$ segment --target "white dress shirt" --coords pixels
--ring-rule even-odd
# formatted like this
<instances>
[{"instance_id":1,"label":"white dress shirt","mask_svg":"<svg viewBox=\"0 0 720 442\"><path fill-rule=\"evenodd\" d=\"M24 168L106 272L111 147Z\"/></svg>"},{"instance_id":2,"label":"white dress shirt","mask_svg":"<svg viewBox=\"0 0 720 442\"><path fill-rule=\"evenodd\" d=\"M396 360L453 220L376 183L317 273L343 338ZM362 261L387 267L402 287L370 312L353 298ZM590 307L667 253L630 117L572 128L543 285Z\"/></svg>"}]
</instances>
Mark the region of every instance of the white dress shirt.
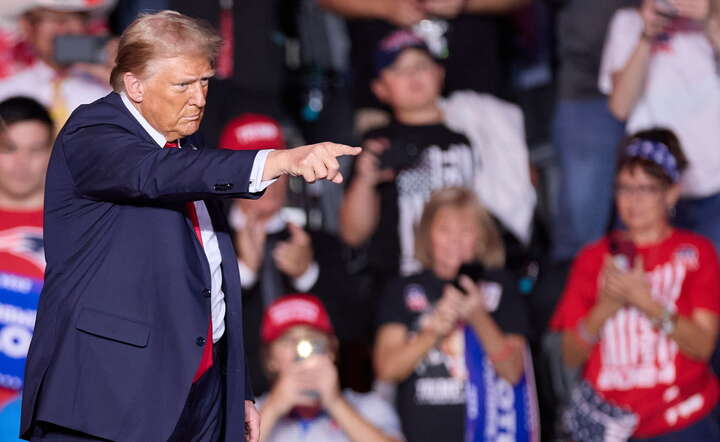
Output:
<instances>
[{"instance_id":1,"label":"white dress shirt","mask_svg":"<svg viewBox=\"0 0 720 442\"><path fill-rule=\"evenodd\" d=\"M196 210L204 249L208 264L211 277L211 301L212 333L213 342L217 342L223 335L225 330L225 295L222 291L222 271L221 267L222 261L218 241L207 208L203 201L193 201ZM251 172L249 192L255 193L263 190L276 180L263 181L262 178L267 156L272 150L268 149L259 151L255 158ZM164 147L167 141L161 133L151 126L130 101L125 94L121 93L120 95L125 106L151 137L157 143L160 148Z\"/></svg>"}]
</instances>

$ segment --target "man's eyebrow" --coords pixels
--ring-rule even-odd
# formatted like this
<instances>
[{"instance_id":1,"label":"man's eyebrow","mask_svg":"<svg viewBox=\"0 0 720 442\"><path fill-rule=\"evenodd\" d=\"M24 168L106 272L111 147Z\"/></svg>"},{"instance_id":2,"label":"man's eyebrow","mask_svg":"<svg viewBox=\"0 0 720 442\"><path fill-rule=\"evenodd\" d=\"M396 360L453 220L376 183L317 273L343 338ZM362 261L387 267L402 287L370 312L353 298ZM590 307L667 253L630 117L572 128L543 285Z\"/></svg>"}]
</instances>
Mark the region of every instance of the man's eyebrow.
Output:
<instances>
[{"instance_id":1,"label":"man's eyebrow","mask_svg":"<svg viewBox=\"0 0 720 442\"><path fill-rule=\"evenodd\" d=\"M198 77L186 77L174 82L173 84L188 84L203 80L207 80L213 77L216 73L212 72L205 75Z\"/></svg>"}]
</instances>

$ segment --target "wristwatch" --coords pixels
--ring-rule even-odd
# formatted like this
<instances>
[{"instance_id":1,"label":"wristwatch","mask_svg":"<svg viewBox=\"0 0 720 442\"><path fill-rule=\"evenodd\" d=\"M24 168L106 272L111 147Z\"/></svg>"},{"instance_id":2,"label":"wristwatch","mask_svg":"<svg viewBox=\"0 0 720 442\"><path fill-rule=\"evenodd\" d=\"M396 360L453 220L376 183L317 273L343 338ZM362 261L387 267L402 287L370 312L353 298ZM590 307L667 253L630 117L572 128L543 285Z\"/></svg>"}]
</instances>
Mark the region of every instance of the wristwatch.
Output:
<instances>
[{"instance_id":1,"label":"wristwatch","mask_svg":"<svg viewBox=\"0 0 720 442\"><path fill-rule=\"evenodd\" d=\"M662 317L658 320L655 320L652 324L666 335L669 335L673 333L676 327L677 319L677 313L666 308L664 308Z\"/></svg>"}]
</instances>

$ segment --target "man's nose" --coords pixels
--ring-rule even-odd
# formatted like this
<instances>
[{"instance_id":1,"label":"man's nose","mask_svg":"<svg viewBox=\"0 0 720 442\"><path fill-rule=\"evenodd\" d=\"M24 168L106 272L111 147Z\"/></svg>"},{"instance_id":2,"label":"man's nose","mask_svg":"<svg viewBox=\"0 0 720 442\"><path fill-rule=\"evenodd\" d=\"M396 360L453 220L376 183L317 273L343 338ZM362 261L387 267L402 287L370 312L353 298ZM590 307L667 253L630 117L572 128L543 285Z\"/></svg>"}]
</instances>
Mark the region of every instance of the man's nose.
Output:
<instances>
[{"instance_id":1,"label":"man's nose","mask_svg":"<svg viewBox=\"0 0 720 442\"><path fill-rule=\"evenodd\" d=\"M206 90L199 81L192 84L191 99L190 104L194 105L201 108L205 106L206 102Z\"/></svg>"}]
</instances>

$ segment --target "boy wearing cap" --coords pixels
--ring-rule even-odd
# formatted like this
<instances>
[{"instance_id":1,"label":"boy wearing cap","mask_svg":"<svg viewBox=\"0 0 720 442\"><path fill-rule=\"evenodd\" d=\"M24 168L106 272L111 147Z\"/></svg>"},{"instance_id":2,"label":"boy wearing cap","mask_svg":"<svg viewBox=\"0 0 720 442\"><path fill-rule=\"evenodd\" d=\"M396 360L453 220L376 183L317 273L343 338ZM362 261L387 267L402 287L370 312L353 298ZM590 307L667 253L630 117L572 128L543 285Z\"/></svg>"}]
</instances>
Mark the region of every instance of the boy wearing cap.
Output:
<instances>
[{"instance_id":1,"label":"boy wearing cap","mask_svg":"<svg viewBox=\"0 0 720 442\"><path fill-rule=\"evenodd\" d=\"M321 302L312 295L288 295L274 302L265 312L262 325L262 339L265 346L265 367L272 380L272 390L258 400L261 416L261 441L272 442L297 441L397 441L402 440L399 421L393 408L375 393L361 394L350 391L340 391L337 370L334 364L337 348L337 343L329 317Z\"/></svg>"},{"instance_id":2,"label":"boy wearing cap","mask_svg":"<svg viewBox=\"0 0 720 442\"><path fill-rule=\"evenodd\" d=\"M528 242L535 195L529 177L528 158L520 109L494 97L469 91L457 92L447 99L440 99L445 71L432 56L424 40L407 30L399 30L390 34L380 42L376 55L375 66L376 75L371 89L393 112L393 121L388 126L369 132L364 142L365 151L358 157L340 214L340 235L352 247L369 244L369 264L380 285L397 274L408 275L419 270L420 266L414 255L414 231L425 203L434 190L454 186L460 186L472 189L505 229L521 242Z\"/></svg>"}]
</instances>

